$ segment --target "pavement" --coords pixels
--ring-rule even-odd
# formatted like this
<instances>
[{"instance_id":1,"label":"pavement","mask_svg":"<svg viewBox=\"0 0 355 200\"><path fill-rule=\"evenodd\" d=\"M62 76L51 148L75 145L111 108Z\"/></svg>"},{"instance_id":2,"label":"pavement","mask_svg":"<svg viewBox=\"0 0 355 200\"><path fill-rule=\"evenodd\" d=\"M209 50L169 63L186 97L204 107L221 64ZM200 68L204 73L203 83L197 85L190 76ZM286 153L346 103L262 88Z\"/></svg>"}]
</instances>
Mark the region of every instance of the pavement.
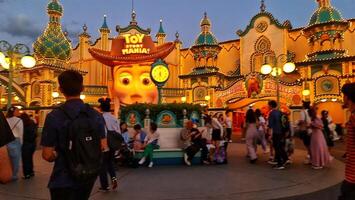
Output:
<instances>
[{"instance_id":1,"label":"pavement","mask_svg":"<svg viewBox=\"0 0 355 200\"><path fill-rule=\"evenodd\" d=\"M228 154L229 162L227 165L211 165L207 166L197 165L189 167L187 166L154 166L153 168L141 167L136 169L126 168L120 168L118 172L119 180L119 186L118 190L104 193L98 191L99 186L97 182L94 187L90 199L95 200L108 200L112 199L129 200L211 200L218 199L258 200L274 199L287 200L313 200L317 199L328 200L336 200L339 193L339 183L343 180L344 174L344 163L336 159L326 168L322 170L312 170L309 165L302 164L306 154L297 141L296 146L299 146L292 158L293 164L285 170L274 170L266 162L269 156L259 152L259 159L256 164L250 164L245 156L245 144L234 143L229 146ZM21 180L4 185L0 185L0 199L7 199L16 200L31 199L40 200L49 199L49 193L46 187L52 166L40 158L40 152L36 152L35 157L35 167L36 175L33 179L27 180ZM340 144L332 151L336 158L340 159L344 149L342 144Z\"/></svg>"}]
</instances>

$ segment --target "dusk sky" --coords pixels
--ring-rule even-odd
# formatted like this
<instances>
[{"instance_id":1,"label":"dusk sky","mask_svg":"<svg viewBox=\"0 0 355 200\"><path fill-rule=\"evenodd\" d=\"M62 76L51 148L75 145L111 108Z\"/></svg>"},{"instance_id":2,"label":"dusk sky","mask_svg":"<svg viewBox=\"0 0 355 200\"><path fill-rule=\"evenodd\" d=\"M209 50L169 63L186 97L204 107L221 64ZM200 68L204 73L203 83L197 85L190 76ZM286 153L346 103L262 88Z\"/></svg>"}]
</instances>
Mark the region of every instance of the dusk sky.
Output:
<instances>
[{"instance_id":1,"label":"dusk sky","mask_svg":"<svg viewBox=\"0 0 355 200\"><path fill-rule=\"evenodd\" d=\"M137 15L137 21L142 28L146 28L151 27L153 37L159 28L159 19L163 19L164 28L167 35L167 40L174 40L176 31L179 31L184 47L188 47L192 44L200 30L199 24L205 10L212 22L212 30L219 41L231 40L237 38L236 32L239 28L244 30L252 17L259 12L260 0L135 0L135 8ZM132 5L131 0L59 0L64 8L64 15L62 19L63 28L68 31L75 47L77 41L77 35L82 32L82 26L85 22L88 27L88 31L92 36L91 40L95 41L98 36L98 30L102 24L104 15L108 15L108 24L111 30L111 36L116 35L115 25L125 26L129 24ZM0 40L7 40L12 43L20 42L31 45L45 27L48 21L46 7L49 0L0 0ZM282 22L287 19L290 20L294 28L307 25L309 18L318 6L315 0L265 0L267 11L273 14L275 18ZM340 10L344 18L355 18L355 0L333 0L332 5Z\"/></svg>"}]
</instances>

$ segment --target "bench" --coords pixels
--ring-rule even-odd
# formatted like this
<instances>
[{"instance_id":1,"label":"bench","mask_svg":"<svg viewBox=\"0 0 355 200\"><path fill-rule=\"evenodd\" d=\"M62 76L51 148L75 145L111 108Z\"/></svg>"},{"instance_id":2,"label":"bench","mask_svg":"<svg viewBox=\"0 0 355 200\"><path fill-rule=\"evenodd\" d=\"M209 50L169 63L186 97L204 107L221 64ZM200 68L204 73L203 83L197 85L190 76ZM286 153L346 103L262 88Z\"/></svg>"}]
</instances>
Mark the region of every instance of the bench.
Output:
<instances>
[{"instance_id":1,"label":"bench","mask_svg":"<svg viewBox=\"0 0 355 200\"><path fill-rule=\"evenodd\" d=\"M182 128L158 128L158 133L160 134L160 138L158 142L160 149L158 149L154 150L154 156L153 161L155 165L171 165L184 164L183 156L184 158L183 144L180 138L180 133ZM193 164L199 164L200 162L201 153L199 151L194 157L192 161ZM136 156L137 158L141 158L143 153L143 150L138 150L140 151L136 151ZM198 128L201 130L204 128Z\"/></svg>"}]
</instances>

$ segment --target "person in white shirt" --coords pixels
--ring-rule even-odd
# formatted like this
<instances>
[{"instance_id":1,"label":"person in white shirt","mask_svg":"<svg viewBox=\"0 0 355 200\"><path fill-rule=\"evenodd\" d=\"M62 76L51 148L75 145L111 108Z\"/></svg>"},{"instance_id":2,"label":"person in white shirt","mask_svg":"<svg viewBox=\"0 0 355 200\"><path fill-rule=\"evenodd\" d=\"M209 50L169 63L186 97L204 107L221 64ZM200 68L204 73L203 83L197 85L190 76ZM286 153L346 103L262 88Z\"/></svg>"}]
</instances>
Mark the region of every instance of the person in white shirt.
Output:
<instances>
[{"instance_id":1,"label":"person in white shirt","mask_svg":"<svg viewBox=\"0 0 355 200\"><path fill-rule=\"evenodd\" d=\"M222 139L223 131L223 127L221 123L219 122L218 117L218 113L215 113L212 118L211 122L212 130L212 143L215 147L215 151L218 152L219 150L219 146L220 142Z\"/></svg>"},{"instance_id":2,"label":"person in white shirt","mask_svg":"<svg viewBox=\"0 0 355 200\"><path fill-rule=\"evenodd\" d=\"M15 140L11 142L7 145L8 150L12 165L13 174L12 179L14 181L18 179L18 174L21 156L21 149L22 145L24 128L23 127L23 121L18 117L20 114L19 110L17 107L11 106L8 110L6 115L7 121L15 138Z\"/></svg>"},{"instance_id":3,"label":"person in white shirt","mask_svg":"<svg viewBox=\"0 0 355 200\"><path fill-rule=\"evenodd\" d=\"M311 136L312 129L310 129L311 119L311 118L308 113L308 111L310 108L310 102L306 101L303 101L303 109L302 109L300 114L300 118L297 124L298 126L300 140L301 138L308 152L307 158L306 159L304 163L307 164L311 163L310 162L309 160L310 156L310 147L311 139L310 134Z\"/></svg>"},{"instance_id":4,"label":"person in white shirt","mask_svg":"<svg viewBox=\"0 0 355 200\"><path fill-rule=\"evenodd\" d=\"M226 140L227 138L228 142L232 142L231 138L232 132L232 118L230 116L231 111L230 113L230 111L226 111L226 116L225 120L226 128Z\"/></svg>"},{"instance_id":5,"label":"person in white shirt","mask_svg":"<svg viewBox=\"0 0 355 200\"><path fill-rule=\"evenodd\" d=\"M139 162L140 165L143 165L147 159L150 161L148 166L149 168L153 167L153 153L154 149L158 149L160 148L158 144L159 137L160 135L157 131L157 124L153 123L150 123L150 130L145 139L144 149L143 156Z\"/></svg>"},{"instance_id":6,"label":"person in white shirt","mask_svg":"<svg viewBox=\"0 0 355 200\"><path fill-rule=\"evenodd\" d=\"M108 178L107 173L110 175L111 179L112 189L115 190L118 186L116 174L114 166L115 153L116 149L108 149L110 150L106 150L103 154L104 156L103 167L102 165L102 170L99 177L100 179L100 183L101 187L99 189L102 191L108 191L109 189ZM111 102L110 98L101 98L100 100L99 98L100 107L105 123L105 128L106 134L110 131L114 131L116 135L120 133L120 128L118 120L115 116L111 114L110 110L111 110L110 102Z\"/></svg>"}]
</instances>

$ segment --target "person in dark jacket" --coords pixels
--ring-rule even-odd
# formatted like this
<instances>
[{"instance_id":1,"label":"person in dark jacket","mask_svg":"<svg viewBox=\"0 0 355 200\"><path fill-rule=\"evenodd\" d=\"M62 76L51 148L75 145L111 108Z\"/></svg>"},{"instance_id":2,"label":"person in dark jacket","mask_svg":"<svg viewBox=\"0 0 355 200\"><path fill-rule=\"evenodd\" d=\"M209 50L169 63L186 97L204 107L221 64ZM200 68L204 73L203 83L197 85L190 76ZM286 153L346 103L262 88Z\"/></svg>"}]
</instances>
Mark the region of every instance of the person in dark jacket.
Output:
<instances>
[{"instance_id":1,"label":"person in dark jacket","mask_svg":"<svg viewBox=\"0 0 355 200\"><path fill-rule=\"evenodd\" d=\"M4 146L14 140L15 138L7 121L3 113L3 112L0 111L0 147Z\"/></svg>"},{"instance_id":2,"label":"person in dark jacket","mask_svg":"<svg viewBox=\"0 0 355 200\"><path fill-rule=\"evenodd\" d=\"M31 119L27 113L22 113L20 117L23 120L24 128L23 142L22 149L22 159L24 179L29 179L34 176L33 163L33 155L36 149L36 148L37 126L35 122Z\"/></svg>"}]
</instances>

